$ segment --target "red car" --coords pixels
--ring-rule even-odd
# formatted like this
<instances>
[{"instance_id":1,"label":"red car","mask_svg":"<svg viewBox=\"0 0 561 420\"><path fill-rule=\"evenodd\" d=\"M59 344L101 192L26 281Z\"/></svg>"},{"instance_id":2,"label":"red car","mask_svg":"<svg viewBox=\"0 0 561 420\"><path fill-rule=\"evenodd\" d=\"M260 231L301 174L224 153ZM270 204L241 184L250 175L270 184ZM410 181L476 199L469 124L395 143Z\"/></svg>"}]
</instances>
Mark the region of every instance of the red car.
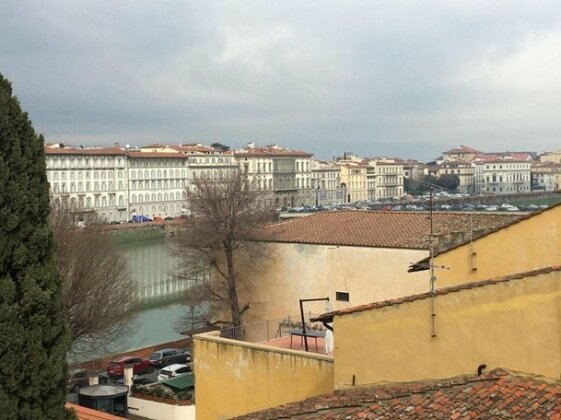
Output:
<instances>
[{"instance_id":1,"label":"red car","mask_svg":"<svg viewBox=\"0 0 561 420\"><path fill-rule=\"evenodd\" d=\"M152 367L149 360L148 360L133 356L126 356L115 360L110 363L106 370L109 376L117 377L121 377L124 375L124 371L125 365L133 364L133 374L139 374L147 372L152 370Z\"/></svg>"}]
</instances>

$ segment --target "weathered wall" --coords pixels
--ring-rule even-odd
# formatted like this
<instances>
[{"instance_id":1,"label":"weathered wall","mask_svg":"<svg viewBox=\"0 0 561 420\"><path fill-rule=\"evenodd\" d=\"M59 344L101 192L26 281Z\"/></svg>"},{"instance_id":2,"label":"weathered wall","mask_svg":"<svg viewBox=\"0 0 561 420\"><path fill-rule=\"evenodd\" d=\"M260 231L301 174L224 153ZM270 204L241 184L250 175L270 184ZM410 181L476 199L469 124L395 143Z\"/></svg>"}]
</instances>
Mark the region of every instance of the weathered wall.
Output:
<instances>
[{"instance_id":1,"label":"weathered wall","mask_svg":"<svg viewBox=\"0 0 561 420\"><path fill-rule=\"evenodd\" d=\"M194 336L194 351L196 355L195 371L196 401L196 418L208 420L224 419L316 395L333 392L333 359L327 356L292 350L271 347L220 338L217 333L208 333Z\"/></svg>"},{"instance_id":2,"label":"weathered wall","mask_svg":"<svg viewBox=\"0 0 561 420\"><path fill-rule=\"evenodd\" d=\"M338 309L381 300L428 291L429 285L427 272L407 273L410 263L426 257L429 252L421 250L317 245L282 243L269 243L264 245L268 248L263 258L241 261L241 276L250 279L253 304L246 319L278 319L291 315L299 314L299 299L329 297L333 308ZM315 313L325 313L325 302L306 304L305 309ZM349 292L350 302L335 301L336 292Z\"/></svg>"},{"instance_id":3,"label":"weathered wall","mask_svg":"<svg viewBox=\"0 0 561 420\"><path fill-rule=\"evenodd\" d=\"M464 290L436 297L436 338L431 337L430 298L336 317L334 321L335 333L335 387L339 389L350 386L354 374L358 385L382 381L409 381L427 378L446 378L468 373L474 374L480 364L486 364L488 369L499 367L526 372L542 374L559 380L561 369L561 276L559 271L547 274Z\"/></svg>"},{"instance_id":4,"label":"weathered wall","mask_svg":"<svg viewBox=\"0 0 561 420\"><path fill-rule=\"evenodd\" d=\"M515 273L523 272L559 264L561 263L561 206L556 206L541 213L481 238L473 242L473 247L469 244L457 248L435 257L435 266L448 268L436 270L437 281L435 286L438 288L460 283L489 279Z\"/></svg>"}]
</instances>

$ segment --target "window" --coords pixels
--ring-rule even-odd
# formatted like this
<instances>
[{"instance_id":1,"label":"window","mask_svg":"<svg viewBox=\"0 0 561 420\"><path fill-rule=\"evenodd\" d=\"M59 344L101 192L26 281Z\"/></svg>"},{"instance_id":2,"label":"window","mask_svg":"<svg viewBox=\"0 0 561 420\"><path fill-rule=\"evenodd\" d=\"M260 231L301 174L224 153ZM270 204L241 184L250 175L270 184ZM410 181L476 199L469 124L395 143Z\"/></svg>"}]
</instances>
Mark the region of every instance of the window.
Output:
<instances>
[{"instance_id":1,"label":"window","mask_svg":"<svg viewBox=\"0 0 561 420\"><path fill-rule=\"evenodd\" d=\"M336 292L336 300L339 301L349 302L350 300L349 293L347 292Z\"/></svg>"}]
</instances>

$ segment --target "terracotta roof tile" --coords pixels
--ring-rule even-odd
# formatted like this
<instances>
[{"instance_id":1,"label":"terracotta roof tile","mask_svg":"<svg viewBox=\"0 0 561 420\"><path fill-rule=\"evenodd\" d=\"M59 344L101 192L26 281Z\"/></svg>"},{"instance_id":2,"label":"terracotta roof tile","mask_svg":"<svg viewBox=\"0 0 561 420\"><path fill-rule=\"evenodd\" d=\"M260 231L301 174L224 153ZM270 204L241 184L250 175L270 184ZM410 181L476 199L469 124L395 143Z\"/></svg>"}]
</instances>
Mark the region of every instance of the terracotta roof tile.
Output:
<instances>
[{"instance_id":1,"label":"terracotta roof tile","mask_svg":"<svg viewBox=\"0 0 561 420\"><path fill-rule=\"evenodd\" d=\"M439 296L471 289L508 282L525 278L561 271L561 266L553 266L526 272L513 274L506 276L485 280L470 282L437 289L434 294L434 296ZM319 320L328 320L332 319L334 315L343 315L375 309L383 308L394 305L398 305L424 299L430 298L433 294L429 292L406 296L347 308L340 310L330 312L313 319L314 321Z\"/></svg>"},{"instance_id":2,"label":"terracotta roof tile","mask_svg":"<svg viewBox=\"0 0 561 420\"><path fill-rule=\"evenodd\" d=\"M297 243L331 245L371 247L428 249L428 238L430 231L430 220L428 212L385 212L363 211L337 211L335 212L322 212L296 219L271 225L261 230L256 236L256 240L271 242ZM454 244L459 240L467 239L464 233L469 231L472 222L474 233L480 235L487 231L513 223L521 217L520 215L475 213L434 212L433 217L434 234L440 234Z\"/></svg>"},{"instance_id":3,"label":"terracotta roof tile","mask_svg":"<svg viewBox=\"0 0 561 420\"><path fill-rule=\"evenodd\" d=\"M295 156L310 157L314 155L307 152L285 148L277 147L256 147L252 148L247 148L233 151L236 156L267 156L290 157Z\"/></svg>"},{"instance_id":4,"label":"terracotta roof tile","mask_svg":"<svg viewBox=\"0 0 561 420\"><path fill-rule=\"evenodd\" d=\"M510 222L502 225L498 224L494 227L482 232L473 238L475 240L498 232L505 228L538 216L542 213L546 212L561 206L561 201L544 209L524 215L520 215L515 219ZM430 259L427 257L411 265L409 271L410 272L420 271L429 269L428 263ZM462 246L470 241L464 241L462 242L458 242L447 247L439 249L435 252L435 256L445 253Z\"/></svg>"},{"instance_id":5,"label":"terracotta roof tile","mask_svg":"<svg viewBox=\"0 0 561 420\"><path fill-rule=\"evenodd\" d=\"M453 154L464 153L477 154L481 153L481 151L465 146L461 145L461 146L451 149L443 153L448 154Z\"/></svg>"},{"instance_id":6,"label":"terracotta roof tile","mask_svg":"<svg viewBox=\"0 0 561 420\"><path fill-rule=\"evenodd\" d=\"M561 393L561 383L537 376L511 373L501 369L496 369L480 376L470 375L442 380L423 381L397 384L388 384L365 387L357 387L311 398L239 417L238 420L309 419L325 419L350 420L363 419L428 418L445 419L468 418L488 419L503 418L554 418L561 410L561 399L554 397Z\"/></svg>"},{"instance_id":7,"label":"terracotta roof tile","mask_svg":"<svg viewBox=\"0 0 561 420\"><path fill-rule=\"evenodd\" d=\"M123 418L121 417L115 416L107 413L80 406L76 404L66 403L66 408L69 409L75 413L78 420L118 420Z\"/></svg>"}]
</instances>

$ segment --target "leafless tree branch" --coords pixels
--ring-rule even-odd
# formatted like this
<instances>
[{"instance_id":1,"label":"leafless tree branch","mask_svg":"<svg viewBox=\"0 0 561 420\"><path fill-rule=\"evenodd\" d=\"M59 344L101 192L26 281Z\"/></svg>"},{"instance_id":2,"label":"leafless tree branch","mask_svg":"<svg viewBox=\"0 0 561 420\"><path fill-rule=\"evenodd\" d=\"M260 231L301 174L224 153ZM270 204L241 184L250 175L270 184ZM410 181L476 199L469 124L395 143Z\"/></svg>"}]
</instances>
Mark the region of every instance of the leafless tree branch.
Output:
<instances>
[{"instance_id":1,"label":"leafless tree branch","mask_svg":"<svg viewBox=\"0 0 561 420\"><path fill-rule=\"evenodd\" d=\"M69 325L71 339L73 344L72 351L76 354L81 355L97 353L106 349L123 337L130 327L129 321L133 315L133 302L135 290L130 274L127 260L116 245L111 232L105 231L102 224L95 217L89 216L85 226L76 224L76 214L68 203L53 204L49 220L57 245L57 261L58 269L64 280L64 299L66 315Z\"/></svg>"},{"instance_id":2,"label":"leafless tree branch","mask_svg":"<svg viewBox=\"0 0 561 420\"><path fill-rule=\"evenodd\" d=\"M251 307L251 292L240 294L240 290L249 289L246 279L241 276L240 270L236 269L237 257L240 252L250 252L249 248L256 248L258 242L247 242L259 228L273 220L275 216L273 212L257 209L256 202L263 193L249 183L245 174L237 169L220 179L196 179L191 189L186 189L185 194L188 205L192 213L190 217L186 218L175 238L176 251L181 257L183 272L200 275L197 277L193 276L187 280L191 283L188 292L190 303L206 303L208 311L204 320L205 324L216 324L217 319L227 315L230 319L222 322L239 327L242 323L244 313ZM206 275L201 275L203 271L191 269L202 264L207 269Z\"/></svg>"}]
</instances>

